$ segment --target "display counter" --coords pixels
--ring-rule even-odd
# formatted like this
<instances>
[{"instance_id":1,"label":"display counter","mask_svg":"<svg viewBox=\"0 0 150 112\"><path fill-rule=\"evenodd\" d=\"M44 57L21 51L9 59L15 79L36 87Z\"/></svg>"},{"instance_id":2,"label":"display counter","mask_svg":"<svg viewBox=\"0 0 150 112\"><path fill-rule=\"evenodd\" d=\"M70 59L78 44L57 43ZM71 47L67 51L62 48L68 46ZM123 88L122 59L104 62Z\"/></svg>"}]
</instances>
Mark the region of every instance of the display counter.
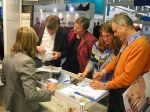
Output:
<instances>
[{"instance_id":1,"label":"display counter","mask_svg":"<svg viewBox=\"0 0 150 112\"><path fill-rule=\"evenodd\" d=\"M72 108L75 109L75 112L84 112L86 110L92 110L89 108L92 108L94 106L98 106L102 108L105 110L106 108L99 104L97 104L97 100L98 101L104 97L108 95L108 93L107 93L103 95L99 98L95 100L92 100L86 96L81 95L77 94L77 95L72 92L74 88L73 88L75 84L73 83L79 83L77 82L71 82L76 78L76 74L74 74L65 70L61 70L60 73L48 73L44 72L40 73L42 76L41 80L38 80L37 82L40 89L41 87L41 89L46 87L46 82L47 84L49 80L50 82L53 79L56 79L57 87L57 89L55 93L55 96L53 96L51 101L47 102L44 102L40 103L43 107L47 109L47 110L54 111L57 109L62 111L67 112L68 108ZM86 82L90 82L91 80L86 78L85 80L84 78L84 85L85 83ZM55 107L51 106L54 105L55 105ZM100 108L98 109L101 110ZM39 73L37 74L39 75ZM70 82L69 80L70 78Z\"/></svg>"},{"instance_id":2,"label":"display counter","mask_svg":"<svg viewBox=\"0 0 150 112\"><path fill-rule=\"evenodd\" d=\"M68 112L68 109L71 108L75 110L74 112L86 112L84 111L88 110L88 112L106 112L106 107L96 102L98 101L102 98L105 97L106 93L104 96L94 101L91 100L85 97L76 95L75 96L71 93L72 94L66 94L62 92L63 89L64 91L66 87L70 87L70 85L74 85L73 83L68 81L68 78L72 79L76 78L76 74L74 74L70 72L66 71L62 69L59 73L55 72L56 73L42 72L38 72L37 75L38 79L37 81L38 89L46 89L46 83L48 83L48 81L57 81L57 89L54 96L53 95L51 101L46 102L42 102L38 103L40 104L42 108L42 112ZM3 87L2 85L0 88L0 96L1 98L2 96L1 92L2 94L3 92L1 91ZM89 79L85 79L86 82L90 81ZM54 80L47 80L49 79L56 79ZM0 76L1 74L1 69L0 71Z\"/></svg>"}]
</instances>

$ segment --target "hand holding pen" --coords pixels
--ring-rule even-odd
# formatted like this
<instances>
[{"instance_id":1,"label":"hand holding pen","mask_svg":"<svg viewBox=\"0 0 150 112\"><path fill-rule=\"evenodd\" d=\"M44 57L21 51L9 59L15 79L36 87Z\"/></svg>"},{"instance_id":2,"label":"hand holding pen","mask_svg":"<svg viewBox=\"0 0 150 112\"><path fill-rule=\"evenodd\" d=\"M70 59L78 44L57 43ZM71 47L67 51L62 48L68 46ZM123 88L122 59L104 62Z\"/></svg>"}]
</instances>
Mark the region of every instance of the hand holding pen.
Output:
<instances>
[{"instance_id":1,"label":"hand holding pen","mask_svg":"<svg viewBox=\"0 0 150 112\"><path fill-rule=\"evenodd\" d=\"M93 75L93 80L100 80L105 74L102 70L98 72L94 72L96 73Z\"/></svg>"}]
</instances>

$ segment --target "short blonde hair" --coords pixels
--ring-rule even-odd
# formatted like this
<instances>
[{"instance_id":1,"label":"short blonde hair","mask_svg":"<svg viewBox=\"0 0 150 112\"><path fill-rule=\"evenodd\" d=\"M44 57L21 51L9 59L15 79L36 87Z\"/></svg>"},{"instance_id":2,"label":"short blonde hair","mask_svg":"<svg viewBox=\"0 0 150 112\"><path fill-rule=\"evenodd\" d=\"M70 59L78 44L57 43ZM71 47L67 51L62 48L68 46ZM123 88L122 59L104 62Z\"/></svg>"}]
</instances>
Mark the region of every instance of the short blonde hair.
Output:
<instances>
[{"instance_id":1,"label":"short blonde hair","mask_svg":"<svg viewBox=\"0 0 150 112\"><path fill-rule=\"evenodd\" d=\"M34 58L37 51L36 49L36 45L38 41L38 37L36 33L32 28L28 27L21 27L17 32L16 39L15 43L11 49L11 52L14 53L20 52L24 53L33 58Z\"/></svg>"}]
</instances>

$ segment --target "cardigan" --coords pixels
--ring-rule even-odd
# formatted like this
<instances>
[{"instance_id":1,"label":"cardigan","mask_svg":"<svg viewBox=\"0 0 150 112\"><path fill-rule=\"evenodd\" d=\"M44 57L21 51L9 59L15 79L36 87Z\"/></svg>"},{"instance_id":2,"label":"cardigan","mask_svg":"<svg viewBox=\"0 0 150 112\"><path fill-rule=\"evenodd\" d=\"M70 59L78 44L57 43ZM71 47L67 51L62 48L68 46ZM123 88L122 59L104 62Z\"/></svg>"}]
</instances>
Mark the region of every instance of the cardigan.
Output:
<instances>
[{"instance_id":1,"label":"cardigan","mask_svg":"<svg viewBox=\"0 0 150 112\"><path fill-rule=\"evenodd\" d=\"M141 36L141 37L137 39L126 47L125 49L122 53L119 59L118 64L117 62L117 57L118 59L119 53L104 69L108 72L110 72L114 70L115 68L114 75L114 76L112 80L107 82L107 85L108 89L113 89L126 88L130 86L138 77L144 73L148 72L150 67L150 45L148 41L145 36Z\"/></svg>"}]
</instances>

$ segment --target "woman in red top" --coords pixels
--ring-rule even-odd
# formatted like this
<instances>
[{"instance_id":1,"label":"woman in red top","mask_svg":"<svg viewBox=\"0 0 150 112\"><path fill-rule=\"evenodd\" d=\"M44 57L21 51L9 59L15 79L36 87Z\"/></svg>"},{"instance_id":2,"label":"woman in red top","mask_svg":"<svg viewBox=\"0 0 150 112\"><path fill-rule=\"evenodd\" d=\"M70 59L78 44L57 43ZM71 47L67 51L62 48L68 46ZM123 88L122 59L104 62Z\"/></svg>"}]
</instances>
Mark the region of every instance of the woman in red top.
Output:
<instances>
[{"instance_id":1,"label":"woman in red top","mask_svg":"<svg viewBox=\"0 0 150 112\"><path fill-rule=\"evenodd\" d=\"M79 17L75 22L73 31L70 32L69 37L69 42L70 46L69 47L69 51L70 51L65 63L64 64L64 69L65 69L71 72L76 73L83 72L88 62L90 55L93 44L96 42L96 38L86 30L88 29L90 23L89 19L85 17Z\"/></svg>"}]
</instances>

